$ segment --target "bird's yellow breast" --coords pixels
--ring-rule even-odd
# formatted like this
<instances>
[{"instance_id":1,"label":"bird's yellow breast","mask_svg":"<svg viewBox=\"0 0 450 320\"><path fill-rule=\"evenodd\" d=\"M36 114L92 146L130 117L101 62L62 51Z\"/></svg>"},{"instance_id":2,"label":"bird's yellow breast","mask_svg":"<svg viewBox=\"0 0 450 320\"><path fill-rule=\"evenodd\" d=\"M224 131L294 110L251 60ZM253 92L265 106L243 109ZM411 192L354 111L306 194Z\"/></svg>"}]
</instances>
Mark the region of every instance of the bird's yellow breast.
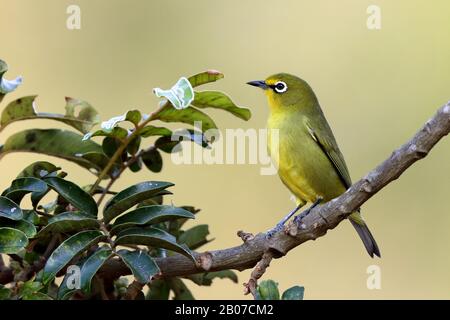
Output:
<instances>
[{"instance_id":1,"label":"bird's yellow breast","mask_svg":"<svg viewBox=\"0 0 450 320\"><path fill-rule=\"evenodd\" d=\"M282 181L297 198L301 202L314 202L320 197L326 201L331 200L345 191L345 189L331 162L311 136L305 124L306 115L298 113L294 113L272 112L268 120L269 138L268 145L270 154L274 162L278 167L278 173ZM273 141L272 137L275 129L278 129L278 145Z\"/></svg>"}]
</instances>

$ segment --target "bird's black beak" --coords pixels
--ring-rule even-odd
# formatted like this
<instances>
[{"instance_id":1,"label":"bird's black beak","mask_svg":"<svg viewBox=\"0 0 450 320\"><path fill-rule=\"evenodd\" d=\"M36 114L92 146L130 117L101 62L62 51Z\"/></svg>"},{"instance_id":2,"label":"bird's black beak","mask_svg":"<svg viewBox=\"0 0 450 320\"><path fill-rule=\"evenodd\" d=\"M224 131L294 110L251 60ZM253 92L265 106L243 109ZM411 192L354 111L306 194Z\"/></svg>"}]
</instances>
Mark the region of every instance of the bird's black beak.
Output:
<instances>
[{"instance_id":1,"label":"bird's black beak","mask_svg":"<svg viewBox=\"0 0 450 320\"><path fill-rule=\"evenodd\" d=\"M253 86L258 87L265 90L269 88L269 87L265 82L264 80L256 80L258 81L253 81L247 82L247 84Z\"/></svg>"}]
</instances>

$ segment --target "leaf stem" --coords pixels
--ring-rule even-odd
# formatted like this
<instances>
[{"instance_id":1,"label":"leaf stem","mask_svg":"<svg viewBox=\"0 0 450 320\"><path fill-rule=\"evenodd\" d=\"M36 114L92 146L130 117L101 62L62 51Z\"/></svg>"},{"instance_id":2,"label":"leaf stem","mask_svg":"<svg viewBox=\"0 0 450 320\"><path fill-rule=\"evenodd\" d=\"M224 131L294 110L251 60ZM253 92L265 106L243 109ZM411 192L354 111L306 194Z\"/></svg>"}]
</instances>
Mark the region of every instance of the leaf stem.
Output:
<instances>
[{"instance_id":1,"label":"leaf stem","mask_svg":"<svg viewBox=\"0 0 450 320\"><path fill-rule=\"evenodd\" d=\"M90 194L93 194L99 185L101 181L108 173L111 169L114 164L119 158L125 150L129 144L135 137L139 135L140 131L150 122L157 119L159 112L168 104L166 103L160 107L154 112L145 120L136 127L136 128L123 142L110 159L106 167L102 170L94 184L91 186ZM111 180L116 180L118 177L114 178L111 178ZM113 184L110 182L111 186ZM100 199L103 200L103 197Z\"/></svg>"}]
</instances>

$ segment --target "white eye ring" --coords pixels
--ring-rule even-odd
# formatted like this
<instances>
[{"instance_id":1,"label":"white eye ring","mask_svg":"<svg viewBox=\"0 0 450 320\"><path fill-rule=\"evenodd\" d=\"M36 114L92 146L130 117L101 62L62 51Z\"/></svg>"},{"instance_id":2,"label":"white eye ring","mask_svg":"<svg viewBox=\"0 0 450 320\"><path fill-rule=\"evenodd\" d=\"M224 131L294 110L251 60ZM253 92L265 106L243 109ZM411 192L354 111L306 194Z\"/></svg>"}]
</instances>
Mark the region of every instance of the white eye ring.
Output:
<instances>
[{"instance_id":1,"label":"white eye ring","mask_svg":"<svg viewBox=\"0 0 450 320\"><path fill-rule=\"evenodd\" d=\"M277 81L279 82L276 82L273 88L274 88L275 92L279 93L283 93L287 91L288 88L285 82L281 81Z\"/></svg>"}]
</instances>

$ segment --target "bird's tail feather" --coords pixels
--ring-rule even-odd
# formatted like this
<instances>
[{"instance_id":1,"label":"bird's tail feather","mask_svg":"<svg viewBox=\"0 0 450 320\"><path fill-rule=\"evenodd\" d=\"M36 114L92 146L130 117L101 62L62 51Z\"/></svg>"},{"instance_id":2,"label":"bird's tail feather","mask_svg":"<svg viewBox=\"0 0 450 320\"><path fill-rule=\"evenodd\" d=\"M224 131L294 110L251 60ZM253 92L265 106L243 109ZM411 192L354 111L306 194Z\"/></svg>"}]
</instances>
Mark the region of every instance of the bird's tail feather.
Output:
<instances>
[{"instance_id":1,"label":"bird's tail feather","mask_svg":"<svg viewBox=\"0 0 450 320\"><path fill-rule=\"evenodd\" d=\"M354 217L350 216L350 219L349 219L353 226L356 230L364 245L369 255L373 258L374 255L381 257L381 255L377 244L374 238L369 229L363 220L358 218L356 219L351 219Z\"/></svg>"}]
</instances>

